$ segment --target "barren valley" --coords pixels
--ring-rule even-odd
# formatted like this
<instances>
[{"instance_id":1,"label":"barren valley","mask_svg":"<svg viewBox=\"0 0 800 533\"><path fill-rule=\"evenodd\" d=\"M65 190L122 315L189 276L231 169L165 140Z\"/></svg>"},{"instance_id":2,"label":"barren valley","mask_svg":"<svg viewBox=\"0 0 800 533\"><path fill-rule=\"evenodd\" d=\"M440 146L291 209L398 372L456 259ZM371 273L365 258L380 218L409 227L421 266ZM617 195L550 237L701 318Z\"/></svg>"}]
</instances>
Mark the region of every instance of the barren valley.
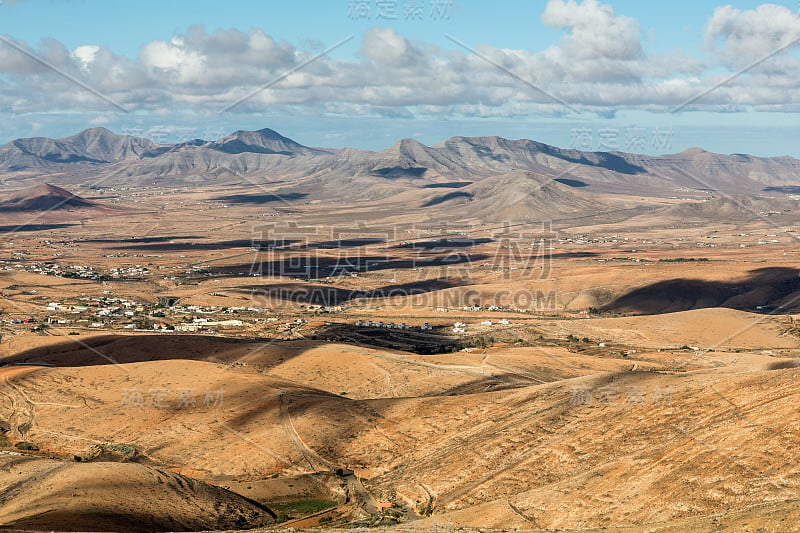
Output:
<instances>
[{"instance_id":1,"label":"barren valley","mask_svg":"<svg viewBox=\"0 0 800 533\"><path fill-rule=\"evenodd\" d=\"M188 531L305 528L417 531L797 531L800 470L793 455L800 438L800 293L797 196L800 162L794 159L712 154L698 149L660 157L564 150L527 140L455 137L429 147L408 138L381 152L310 148L270 130L238 132L217 140L165 145L96 128L64 139L23 139L0 148L0 333L0 529L15 531Z\"/></svg>"}]
</instances>

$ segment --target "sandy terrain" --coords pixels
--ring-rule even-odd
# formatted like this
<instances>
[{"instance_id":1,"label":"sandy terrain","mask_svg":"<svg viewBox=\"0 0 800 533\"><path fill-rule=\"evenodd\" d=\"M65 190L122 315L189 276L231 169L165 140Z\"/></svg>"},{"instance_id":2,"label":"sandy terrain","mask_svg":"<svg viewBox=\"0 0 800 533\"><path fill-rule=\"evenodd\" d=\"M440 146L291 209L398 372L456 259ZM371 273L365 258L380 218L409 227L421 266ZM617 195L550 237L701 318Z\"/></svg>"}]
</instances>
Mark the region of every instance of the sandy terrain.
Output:
<instances>
[{"instance_id":1,"label":"sandy terrain","mask_svg":"<svg viewBox=\"0 0 800 533\"><path fill-rule=\"evenodd\" d=\"M701 309L662 315L585 320L561 321L539 326L545 330L564 334L571 333L581 336L588 336L594 339L611 340L628 344L652 348L690 346L715 349L731 348L754 349L799 348L799 339L786 331L792 326L793 317L777 316L766 316L754 318L752 314L730 309Z\"/></svg>"},{"instance_id":2,"label":"sandy terrain","mask_svg":"<svg viewBox=\"0 0 800 533\"><path fill-rule=\"evenodd\" d=\"M798 260L800 249L780 220L675 221L659 210L680 201L647 197L636 213L566 218L543 230L539 224L427 222L421 224L418 212L390 208L387 200L289 203L235 199L247 189L232 187L224 203L217 189L200 187L167 193L156 189L94 192L92 201L149 210L151 215L121 211L107 218L62 213L21 219L0 214L5 231L0 267L0 364L0 406L3 450L25 441L41 449L0 456L8 475L0 476L0 525L24 529L59 529L68 520L110 529L245 529L271 522L257 506L287 505L282 521L304 527L318 524L348 528L403 521L403 526L632 531L736 531L738 526L788 532L797 520L798 471L792 454L799 439L796 418L800 351ZM596 199L626 209L640 199L602 193ZM83 269L46 275L52 264L85 266L97 275L80 278ZM369 320L409 325L409 330L380 330L355 323ZM204 320L242 322L177 333L166 326L202 327ZM435 196L432 190L403 192L409 206ZM24 477L29 501L13 491L13 476ZM102 316L111 298L136 302ZM94 306L74 313L48 305ZM158 297L177 297L179 304L160 305ZM463 333L452 330L457 321L466 323Z\"/></svg>"},{"instance_id":3,"label":"sandy terrain","mask_svg":"<svg viewBox=\"0 0 800 533\"><path fill-rule=\"evenodd\" d=\"M729 355L728 366L674 375L638 371L606 372L609 365L601 358L597 374L542 384L519 384L512 390L410 398L354 400L253 373L207 362L169 361L36 370L9 376L6 391L16 409L1 416L25 432L17 435L49 449L85 455L94 443L124 443L158 464L175 468L189 464L196 474L211 480L227 476L259 478L274 473L310 473L338 468L353 468L379 500L397 501L419 511L429 505L455 524L467 526L576 528L609 524L658 522L717 513L757 502L777 502L795 497L797 472L789 454L798 429L792 418L800 369L769 370L779 359ZM131 390L141 390L148 404L157 390L164 393L162 405L129 406ZM203 405L200 388L225 391L222 405ZM477 505L493 505L491 524L483 514L454 512ZM500 354L489 359L522 365L522 353ZM197 405L178 405L178 394L186 389L196 395ZM551 366L582 364L553 356ZM714 470L713 482L700 475Z\"/></svg>"},{"instance_id":4,"label":"sandy terrain","mask_svg":"<svg viewBox=\"0 0 800 533\"><path fill-rule=\"evenodd\" d=\"M223 526L229 528L258 524L266 525L274 522L274 516L268 509L248 501L234 493L170 472L137 464L108 462L82 464L10 455L0 455L0 492L3 504L0 513L0 522L6 528L21 529L75 531L191 531Z\"/></svg>"}]
</instances>

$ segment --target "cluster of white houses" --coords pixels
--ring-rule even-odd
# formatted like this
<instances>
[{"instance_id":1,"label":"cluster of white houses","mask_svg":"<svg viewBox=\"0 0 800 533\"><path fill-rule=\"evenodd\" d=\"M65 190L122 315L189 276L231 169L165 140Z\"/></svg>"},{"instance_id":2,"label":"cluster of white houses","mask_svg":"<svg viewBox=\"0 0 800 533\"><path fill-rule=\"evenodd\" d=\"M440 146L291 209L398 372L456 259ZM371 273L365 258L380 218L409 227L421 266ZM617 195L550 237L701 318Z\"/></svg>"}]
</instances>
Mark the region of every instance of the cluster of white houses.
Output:
<instances>
[{"instance_id":1,"label":"cluster of white houses","mask_svg":"<svg viewBox=\"0 0 800 533\"><path fill-rule=\"evenodd\" d=\"M125 329L192 332L209 331L216 327L227 328L235 328L244 326L245 322L241 320L220 318L216 320L196 315L223 315L237 313L263 313L265 309L250 307L232 307L181 305L158 305L141 303L123 298L98 296L100 297L80 297L78 303L47 302L45 309L47 316L44 321L52 325L83 324L92 328L99 328L116 325ZM180 315L195 315L191 321L173 325L159 321L152 323L153 319L164 318L167 314ZM14 323L30 323L36 321L32 318L28 320L19 320Z\"/></svg>"},{"instance_id":2,"label":"cluster of white houses","mask_svg":"<svg viewBox=\"0 0 800 533\"><path fill-rule=\"evenodd\" d=\"M210 328L218 327L229 328L236 328L244 326L244 321L234 319L230 320L210 321L203 319L194 319L192 323L182 323L175 327L175 331L188 332L196 332L208 330Z\"/></svg>"},{"instance_id":3,"label":"cluster of white houses","mask_svg":"<svg viewBox=\"0 0 800 533\"><path fill-rule=\"evenodd\" d=\"M13 271L20 271L69 278L98 281L109 280L141 280L150 272L146 266L138 265L112 268L108 273L104 273L91 266L83 265L71 265L65 266L55 262L35 262L23 263L11 261L0 260L0 270Z\"/></svg>"},{"instance_id":4,"label":"cluster of white houses","mask_svg":"<svg viewBox=\"0 0 800 533\"><path fill-rule=\"evenodd\" d=\"M477 312L482 311L488 311L493 312L501 311L505 310L500 306L492 305L487 307L483 307L479 305L473 305L471 306L464 306L463 309L465 311Z\"/></svg>"},{"instance_id":5,"label":"cluster of white houses","mask_svg":"<svg viewBox=\"0 0 800 533\"><path fill-rule=\"evenodd\" d=\"M362 327L369 327L390 329L405 330L409 330L410 326L404 323L398 324L392 323L390 322L370 321L369 320L365 321L359 320L355 322L355 326Z\"/></svg>"},{"instance_id":6,"label":"cluster of white houses","mask_svg":"<svg viewBox=\"0 0 800 533\"><path fill-rule=\"evenodd\" d=\"M367 321L357 320L354 326L361 327L382 328L386 329L405 330L413 329L408 324L402 323L398 324L389 322L373 321L365 320ZM421 331L431 331L435 328L430 323L426 322L417 328ZM457 321L456 326L461 327L462 329L466 327L466 324ZM454 330L455 332L455 325Z\"/></svg>"}]
</instances>

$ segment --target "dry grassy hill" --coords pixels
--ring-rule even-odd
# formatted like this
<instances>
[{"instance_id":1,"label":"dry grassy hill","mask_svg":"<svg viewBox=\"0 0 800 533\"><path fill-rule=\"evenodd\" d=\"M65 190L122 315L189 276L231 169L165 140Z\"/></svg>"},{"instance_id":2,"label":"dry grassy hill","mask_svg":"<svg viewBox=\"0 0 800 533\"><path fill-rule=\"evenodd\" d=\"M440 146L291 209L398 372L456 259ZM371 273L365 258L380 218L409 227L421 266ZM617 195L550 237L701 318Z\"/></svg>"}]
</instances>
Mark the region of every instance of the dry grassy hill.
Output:
<instances>
[{"instance_id":1,"label":"dry grassy hill","mask_svg":"<svg viewBox=\"0 0 800 533\"><path fill-rule=\"evenodd\" d=\"M423 357L343 346L300 348L299 344L267 348L269 364L259 368L259 355L247 355L248 343L230 343L193 337L191 359L223 358L226 363L181 359L178 344L166 345L175 358L112 365L101 362L72 368L6 369L0 418L10 423L12 440L27 440L54 452L85 455L96 445L125 446L137 451L144 461L236 488L235 480L312 474L325 484L335 469L353 469L366 487L367 509L391 504L420 519L432 512L438 523L477 527L582 528L670 522L746 510L754 505L796 500L800 475L791 455L800 427L793 416L800 372L792 360L740 353L642 354L642 358L618 359L534 347ZM99 347L132 360L134 339L122 338ZM674 365L683 356L682 367L718 367L688 372L651 372L644 369ZM513 381L507 390L487 386L489 378ZM248 366L231 365L234 355Z\"/></svg>"},{"instance_id":2,"label":"dry grassy hill","mask_svg":"<svg viewBox=\"0 0 800 533\"><path fill-rule=\"evenodd\" d=\"M23 530L100 531L138 532L145 531L192 531L214 528L238 528L274 524L274 513L267 508L231 492L176 473L139 464L110 462L74 463L14 455L0 455L0 523L3 529Z\"/></svg>"}]
</instances>

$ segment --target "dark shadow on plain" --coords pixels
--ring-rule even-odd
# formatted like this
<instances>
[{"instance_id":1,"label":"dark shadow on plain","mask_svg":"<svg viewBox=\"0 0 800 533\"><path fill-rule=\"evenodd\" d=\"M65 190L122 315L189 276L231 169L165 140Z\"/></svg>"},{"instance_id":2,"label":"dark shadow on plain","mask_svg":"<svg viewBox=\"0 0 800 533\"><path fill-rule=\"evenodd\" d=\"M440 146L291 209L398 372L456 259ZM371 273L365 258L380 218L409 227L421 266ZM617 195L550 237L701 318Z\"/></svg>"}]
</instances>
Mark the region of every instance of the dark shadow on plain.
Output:
<instances>
[{"instance_id":1,"label":"dark shadow on plain","mask_svg":"<svg viewBox=\"0 0 800 533\"><path fill-rule=\"evenodd\" d=\"M484 261L492 257L486 254L471 254L462 251L443 255L421 255L410 258L372 255L368 256L355 255L342 257L323 257L312 253L273 258L268 253L266 258L257 256L252 263L227 266L215 266L206 270L207 274L217 276L235 276L248 275L274 277L281 276L303 279L317 279L325 277L367 272L397 269L442 268L452 268Z\"/></svg>"},{"instance_id":2,"label":"dark shadow on plain","mask_svg":"<svg viewBox=\"0 0 800 533\"><path fill-rule=\"evenodd\" d=\"M6 225L0 226L0 232L4 233L13 232L30 232L43 231L66 228L78 225L76 224L24 224L22 225Z\"/></svg>"},{"instance_id":3,"label":"dark shadow on plain","mask_svg":"<svg viewBox=\"0 0 800 533\"><path fill-rule=\"evenodd\" d=\"M339 239L312 243L299 247L302 249L338 249L351 248L384 243L386 239L376 238L343 238Z\"/></svg>"},{"instance_id":4,"label":"dark shadow on plain","mask_svg":"<svg viewBox=\"0 0 800 533\"><path fill-rule=\"evenodd\" d=\"M770 186L766 187L761 191L768 192L778 192L786 194L800 194L800 186L796 185L791 185L787 186Z\"/></svg>"},{"instance_id":5,"label":"dark shadow on plain","mask_svg":"<svg viewBox=\"0 0 800 533\"><path fill-rule=\"evenodd\" d=\"M170 251L213 250L224 250L240 248L248 248L262 250L275 249L288 246L299 241L286 239L278 240L279 239L257 241L248 239L235 240L207 243L185 242L167 242L150 244L119 246L114 247L111 249L120 250L139 251L143 252Z\"/></svg>"},{"instance_id":6,"label":"dark shadow on plain","mask_svg":"<svg viewBox=\"0 0 800 533\"><path fill-rule=\"evenodd\" d=\"M800 269L786 267L768 267L749 271L744 279L727 282L680 278L662 281L636 289L620 297L603 307L599 311L640 314L657 314L706 308L721 307L753 312L789 314L800 310Z\"/></svg>"},{"instance_id":7,"label":"dark shadow on plain","mask_svg":"<svg viewBox=\"0 0 800 533\"><path fill-rule=\"evenodd\" d=\"M453 279L438 278L385 286L368 291L344 289L329 285L315 285L300 283L285 283L269 285L262 285L239 289L240 292L250 295L257 299L261 298L307 305L317 305L329 307L342 305L355 300L364 300L394 298L406 298L465 285Z\"/></svg>"},{"instance_id":8,"label":"dark shadow on plain","mask_svg":"<svg viewBox=\"0 0 800 533\"><path fill-rule=\"evenodd\" d=\"M488 238L479 238L473 239L465 238L461 239L455 238L450 239L442 239L430 241L419 241L401 244L391 247L398 249L411 249L434 250L443 250L468 248L492 242L494 242L494 239Z\"/></svg>"},{"instance_id":9,"label":"dark shadow on plain","mask_svg":"<svg viewBox=\"0 0 800 533\"><path fill-rule=\"evenodd\" d=\"M589 258L596 257L600 254L593 252L562 252L558 253L542 254L541 258L542 257L547 257L553 259L583 258Z\"/></svg>"},{"instance_id":10,"label":"dark shadow on plain","mask_svg":"<svg viewBox=\"0 0 800 533\"><path fill-rule=\"evenodd\" d=\"M80 241L82 242L104 244L147 244L168 242L174 240L190 240L204 238L200 236L190 235L183 235L181 236L171 236L149 237L135 237L120 239L84 239Z\"/></svg>"},{"instance_id":11,"label":"dark shadow on plain","mask_svg":"<svg viewBox=\"0 0 800 533\"><path fill-rule=\"evenodd\" d=\"M270 194L239 194L216 197L215 201L239 204L247 204L260 205L278 202L289 202L303 199L307 197L307 193L288 192L284 193L277 192Z\"/></svg>"}]
</instances>

